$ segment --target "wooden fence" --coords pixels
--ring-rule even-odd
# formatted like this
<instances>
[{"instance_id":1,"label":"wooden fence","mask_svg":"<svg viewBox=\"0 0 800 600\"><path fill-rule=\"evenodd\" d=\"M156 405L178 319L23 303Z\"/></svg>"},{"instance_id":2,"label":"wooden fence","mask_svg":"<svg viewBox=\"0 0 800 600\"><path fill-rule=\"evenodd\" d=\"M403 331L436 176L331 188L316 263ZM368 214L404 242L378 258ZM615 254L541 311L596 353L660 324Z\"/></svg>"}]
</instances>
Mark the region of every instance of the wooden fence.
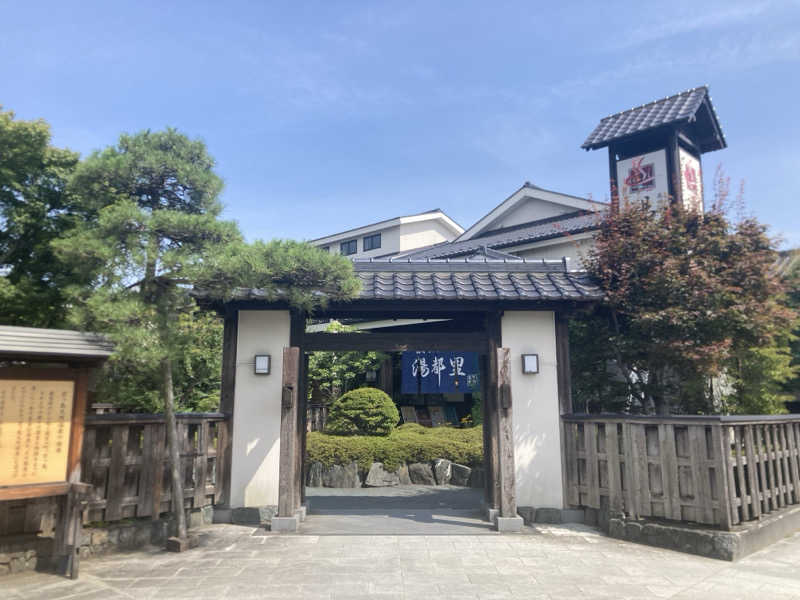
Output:
<instances>
[{"instance_id":1,"label":"wooden fence","mask_svg":"<svg viewBox=\"0 0 800 600\"><path fill-rule=\"evenodd\" d=\"M86 416L81 470L82 481L93 484L94 490L85 517L86 521L117 521L121 519L137 517L155 517L171 510L171 489L169 475L165 424L163 415L115 414L100 414ZM177 415L178 435L186 508L197 508L218 503L223 499L223 484L228 432L227 416L219 413L191 413Z\"/></svg>"},{"instance_id":2,"label":"wooden fence","mask_svg":"<svg viewBox=\"0 0 800 600\"><path fill-rule=\"evenodd\" d=\"M565 451L565 480L567 501L570 506L623 511L632 517L654 517L712 525L727 529L787 506L800 504L800 415L754 416L731 417L719 416L642 417L610 415L564 415L562 419Z\"/></svg>"}]
</instances>

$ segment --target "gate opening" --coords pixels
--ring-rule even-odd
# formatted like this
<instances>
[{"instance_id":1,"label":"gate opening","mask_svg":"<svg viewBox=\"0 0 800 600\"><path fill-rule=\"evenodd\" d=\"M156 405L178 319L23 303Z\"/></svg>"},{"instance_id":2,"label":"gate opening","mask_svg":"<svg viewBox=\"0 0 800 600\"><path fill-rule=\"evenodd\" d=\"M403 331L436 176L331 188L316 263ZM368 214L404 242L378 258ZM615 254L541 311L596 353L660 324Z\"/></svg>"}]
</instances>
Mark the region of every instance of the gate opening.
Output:
<instances>
[{"instance_id":1,"label":"gate opening","mask_svg":"<svg viewBox=\"0 0 800 600\"><path fill-rule=\"evenodd\" d=\"M300 386L306 399L303 447L303 500L308 509L310 533L471 534L491 531L492 525L485 520L488 476L484 465L483 413L486 355L471 349L431 350L407 347L401 350L368 350L361 348L304 352L304 385ZM369 423L352 414L351 391L360 390L360 403L365 396L389 399L398 419L394 429L376 436L374 418ZM441 332L443 338L464 325L450 320L394 326L389 329L402 347L403 331ZM353 331L334 322L325 326L328 333ZM355 422L365 430L356 432L341 423ZM365 342L381 330L373 330L358 337ZM336 409L350 403L349 412Z\"/></svg>"}]
</instances>

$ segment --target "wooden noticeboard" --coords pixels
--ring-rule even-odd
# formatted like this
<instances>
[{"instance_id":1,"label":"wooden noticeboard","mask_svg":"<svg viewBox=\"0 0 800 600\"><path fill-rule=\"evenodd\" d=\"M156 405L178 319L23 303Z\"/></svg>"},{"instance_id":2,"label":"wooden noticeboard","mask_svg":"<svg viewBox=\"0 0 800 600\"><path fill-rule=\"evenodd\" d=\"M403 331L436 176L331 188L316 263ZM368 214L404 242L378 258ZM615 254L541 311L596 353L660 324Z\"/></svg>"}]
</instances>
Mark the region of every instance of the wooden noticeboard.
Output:
<instances>
[{"instance_id":1,"label":"wooden noticeboard","mask_svg":"<svg viewBox=\"0 0 800 600\"><path fill-rule=\"evenodd\" d=\"M0 379L0 486L6 486L47 483L67 480L68 459L75 384L73 379L44 381L19 379Z\"/></svg>"},{"instance_id":2,"label":"wooden noticeboard","mask_svg":"<svg viewBox=\"0 0 800 600\"><path fill-rule=\"evenodd\" d=\"M57 496L56 523L53 557L56 561L58 571L75 579L78 574L82 514L93 486L80 483L80 463L88 389L89 367L67 368L30 367L0 367L0 500L19 500Z\"/></svg>"},{"instance_id":3,"label":"wooden noticeboard","mask_svg":"<svg viewBox=\"0 0 800 600\"><path fill-rule=\"evenodd\" d=\"M66 493L69 483L78 483L88 376L87 369L5 368L0 370L0 500L28 498Z\"/></svg>"}]
</instances>

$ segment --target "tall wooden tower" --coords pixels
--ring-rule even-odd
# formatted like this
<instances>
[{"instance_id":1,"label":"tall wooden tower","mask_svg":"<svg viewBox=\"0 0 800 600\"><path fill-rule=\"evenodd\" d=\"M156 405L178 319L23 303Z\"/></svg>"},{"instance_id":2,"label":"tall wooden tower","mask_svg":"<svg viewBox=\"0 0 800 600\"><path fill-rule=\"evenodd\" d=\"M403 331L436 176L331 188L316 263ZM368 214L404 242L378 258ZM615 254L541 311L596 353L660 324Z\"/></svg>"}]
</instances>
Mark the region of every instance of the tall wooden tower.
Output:
<instances>
[{"instance_id":1,"label":"tall wooden tower","mask_svg":"<svg viewBox=\"0 0 800 600\"><path fill-rule=\"evenodd\" d=\"M705 85L681 93L609 116L601 120L582 146L586 151L608 147L612 199L646 197L653 201L673 200L690 209L704 211L701 157L703 153L725 148L727 144Z\"/></svg>"}]
</instances>

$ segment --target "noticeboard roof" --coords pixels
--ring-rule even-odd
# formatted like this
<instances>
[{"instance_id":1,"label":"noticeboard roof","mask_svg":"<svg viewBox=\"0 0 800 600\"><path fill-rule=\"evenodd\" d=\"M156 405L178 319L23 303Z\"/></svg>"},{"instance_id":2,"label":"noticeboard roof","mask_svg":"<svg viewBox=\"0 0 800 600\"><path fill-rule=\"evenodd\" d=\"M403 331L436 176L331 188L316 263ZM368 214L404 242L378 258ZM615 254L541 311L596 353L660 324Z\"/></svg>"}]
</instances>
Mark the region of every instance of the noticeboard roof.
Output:
<instances>
[{"instance_id":1,"label":"noticeboard roof","mask_svg":"<svg viewBox=\"0 0 800 600\"><path fill-rule=\"evenodd\" d=\"M11 326L0 326L0 357L5 357L39 359L43 358L56 359L89 359L102 360L108 358L113 353L113 344L106 338L97 334L70 330L49 329Z\"/></svg>"}]
</instances>

